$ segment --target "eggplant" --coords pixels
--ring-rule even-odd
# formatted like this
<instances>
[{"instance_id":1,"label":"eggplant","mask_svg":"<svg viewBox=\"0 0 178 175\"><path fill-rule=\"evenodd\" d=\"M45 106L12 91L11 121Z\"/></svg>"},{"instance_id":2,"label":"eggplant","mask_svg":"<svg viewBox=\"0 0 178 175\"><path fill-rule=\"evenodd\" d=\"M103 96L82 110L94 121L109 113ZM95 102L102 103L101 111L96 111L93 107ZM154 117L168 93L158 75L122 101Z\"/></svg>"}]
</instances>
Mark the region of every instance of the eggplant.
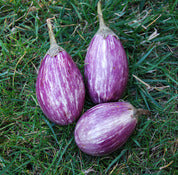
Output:
<instances>
[{"instance_id":1,"label":"eggplant","mask_svg":"<svg viewBox=\"0 0 178 175\"><path fill-rule=\"evenodd\" d=\"M81 116L76 125L74 133L75 141L79 148L84 152L90 155L95 156L101 156L109 154L113 152L122 146L127 140L131 135L135 129L138 119L138 115L149 114L148 110L141 109L137 109L127 102L111 102L109 103L105 103L99 104L93 107L87 111Z\"/></svg>"},{"instance_id":2,"label":"eggplant","mask_svg":"<svg viewBox=\"0 0 178 175\"><path fill-rule=\"evenodd\" d=\"M85 60L84 73L86 81L86 86L88 90L89 95L91 99L95 104L107 102L117 101L123 94L126 88L127 83L128 79L128 62L127 58L126 53L119 38L110 28L105 25L101 9L101 3L99 0L98 5L98 13L100 24L99 29L92 39L89 45L86 55Z\"/></svg>"},{"instance_id":3,"label":"eggplant","mask_svg":"<svg viewBox=\"0 0 178 175\"><path fill-rule=\"evenodd\" d=\"M82 111L84 103L85 95L85 88L82 76L77 66L70 56L62 47L58 46L54 36L50 19L47 19L47 23L49 31L50 41L50 48L43 59L40 66L37 78L36 85L36 93L38 102L43 112L49 120L57 124L62 125L66 125L71 123L75 121L80 115Z\"/></svg>"}]
</instances>

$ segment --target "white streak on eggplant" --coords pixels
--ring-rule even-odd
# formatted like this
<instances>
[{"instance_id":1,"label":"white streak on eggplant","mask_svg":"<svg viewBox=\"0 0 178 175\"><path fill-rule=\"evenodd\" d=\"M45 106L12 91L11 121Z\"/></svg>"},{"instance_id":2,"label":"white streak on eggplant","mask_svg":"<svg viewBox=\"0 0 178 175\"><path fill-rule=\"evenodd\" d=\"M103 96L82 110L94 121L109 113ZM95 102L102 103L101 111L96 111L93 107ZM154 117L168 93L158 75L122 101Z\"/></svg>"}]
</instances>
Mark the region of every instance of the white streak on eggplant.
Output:
<instances>
[{"instance_id":1,"label":"white streak on eggplant","mask_svg":"<svg viewBox=\"0 0 178 175\"><path fill-rule=\"evenodd\" d=\"M100 123L95 123L95 125L92 130L90 130L87 134L87 136L85 135L86 136L82 135L81 133L81 138L79 139L84 140L85 140L85 137L88 137L93 141L93 143L103 142L104 139L109 138L106 134L112 130L116 129L119 125L124 127L123 128L124 130L125 125L129 123L127 122L133 122L131 121L130 121L130 117L127 113L127 115L122 115L122 117L118 118L116 117L118 116L113 116L110 118L106 120L100 121ZM92 124L92 122L91 124L89 120L88 123L89 125ZM118 132L118 133L123 131L121 130L119 131ZM102 135L104 137L99 137ZM112 135L109 137L113 137L113 135ZM92 117L94 117L93 115ZM90 143L92 143L91 141ZM133 115L133 112L132 113Z\"/></svg>"}]
</instances>

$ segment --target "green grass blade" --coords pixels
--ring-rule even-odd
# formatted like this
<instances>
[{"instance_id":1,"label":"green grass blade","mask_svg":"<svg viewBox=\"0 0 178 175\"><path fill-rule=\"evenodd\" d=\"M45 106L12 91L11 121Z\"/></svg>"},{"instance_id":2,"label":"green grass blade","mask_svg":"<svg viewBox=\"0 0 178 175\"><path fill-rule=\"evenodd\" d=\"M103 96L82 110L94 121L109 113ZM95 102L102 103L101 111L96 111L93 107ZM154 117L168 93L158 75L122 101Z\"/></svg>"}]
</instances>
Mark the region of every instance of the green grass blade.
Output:
<instances>
[{"instance_id":1,"label":"green grass blade","mask_svg":"<svg viewBox=\"0 0 178 175\"><path fill-rule=\"evenodd\" d=\"M125 150L122 150L120 154L110 163L105 172L106 174L114 164L118 161L119 161L122 156L126 153L127 149L123 149Z\"/></svg>"}]
</instances>

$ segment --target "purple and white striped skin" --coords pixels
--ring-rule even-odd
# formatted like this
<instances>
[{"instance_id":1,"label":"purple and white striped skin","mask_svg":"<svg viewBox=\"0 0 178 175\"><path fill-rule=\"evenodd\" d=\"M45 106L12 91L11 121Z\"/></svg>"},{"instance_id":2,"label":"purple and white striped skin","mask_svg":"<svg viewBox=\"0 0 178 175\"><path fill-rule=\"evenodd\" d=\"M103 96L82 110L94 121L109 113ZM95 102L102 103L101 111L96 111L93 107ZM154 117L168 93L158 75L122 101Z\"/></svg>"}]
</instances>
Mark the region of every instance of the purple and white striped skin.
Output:
<instances>
[{"instance_id":1,"label":"purple and white striped skin","mask_svg":"<svg viewBox=\"0 0 178 175\"><path fill-rule=\"evenodd\" d=\"M80 115L82 111L84 105L85 93L85 88L82 76L78 68L74 62L69 54L62 48L58 46L55 40L50 21L48 18L47 22L49 30L50 40L50 48L41 63L38 74L37 78L36 87L36 93L39 104L42 110L49 120L57 124L62 125L66 125L71 123L75 121Z\"/></svg>"},{"instance_id":2,"label":"purple and white striped skin","mask_svg":"<svg viewBox=\"0 0 178 175\"><path fill-rule=\"evenodd\" d=\"M85 66L84 68L85 72L85 76L87 84L88 91L91 98L94 103L99 103L113 101L117 101L122 95L126 87L128 79L128 64L126 54L122 45L119 39L112 35L108 35L105 39L101 34L96 34L92 40L89 46L85 60Z\"/></svg>"},{"instance_id":3,"label":"purple and white striped skin","mask_svg":"<svg viewBox=\"0 0 178 175\"><path fill-rule=\"evenodd\" d=\"M83 108L84 103L85 91L82 76L79 70L68 53L65 51L60 51L56 56L52 57L50 55L46 55L41 64L38 75L36 85L36 92L38 101L40 106L44 113L49 119L55 123L62 125L66 125L71 123L76 120L79 116Z\"/></svg>"},{"instance_id":4,"label":"purple and white striped skin","mask_svg":"<svg viewBox=\"0 0 178 175\"><path fill-rule=\"evenodd\" d=\"M98 5L98 14L100 22L100 26L98 31L92 39L87 52L85 60L84 73L86 81L88 91L91 98L94 103L100 103L113 101L117 101L122 95L126 87L128 79L128 63L126 54L124 49L119 39L115 33L105 25L102 15L101 8L101 3L99 0Z\"/></svg>"},{"instance_id":5,"label":"purple and white striped skin","mask_svg":"<svg viewBox=\"0 0 178 175\"><path fill-rule=\"evenodd\" d=\"M111 102L107 103L99 104L90 109L83 114L80 118L76 125L74 134L76 143L81 150L86 153L90 155L96 156L100 156L105 155L111 153L116 150L124 144L133 132L136 126L137 122L137 117L136 113L137 111L130 103L126 102Z\"/></svg>"}]
</instances>

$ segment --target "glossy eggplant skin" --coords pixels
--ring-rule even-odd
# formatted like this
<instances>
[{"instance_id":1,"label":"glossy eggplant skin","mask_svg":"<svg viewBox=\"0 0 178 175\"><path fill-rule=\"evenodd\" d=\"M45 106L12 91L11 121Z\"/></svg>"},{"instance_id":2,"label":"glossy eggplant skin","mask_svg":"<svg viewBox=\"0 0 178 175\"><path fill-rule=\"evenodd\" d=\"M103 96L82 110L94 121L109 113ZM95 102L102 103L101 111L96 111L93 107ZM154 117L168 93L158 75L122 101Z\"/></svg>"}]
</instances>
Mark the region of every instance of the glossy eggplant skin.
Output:
<instances>
[{"instance_id":1,"label":"glossy eggplant skin","mask_svg":"<svg viewBox=\"0 0 178 175\"><path fill-rule=\"evenodd\" d=\"M94 103L100 103L116 101L122 96L126 87L128 79L128 63L126 54L124 49L120 41L116 35L110 34L107 35L105 39L100 33L96 33L91 42L88 49L85 60L84 73L86 81L86 85L88 90L88 92L91 98Z\"/></svg>"},{"instance_id":2,"label":"glossy eggplant skin","mask_svg":"<svg viewBox=\"0 0 178 175\"><path fill-rule=\"evenodd\" d=\"M74 131L75 141L79 148L84 152L90 155L96 156L100 156L105 155L111 153L116 150L124 144L133 132L136 126L137 122L137 118L134 114L135 110L133 106L129 103L125 102L111 102L107 103L99 104L90 109L83 114L78 121Z\"/></svg>"},{"instance_id":3,"label":"glossy eggplant skin","mask_svg":"<svg viewBox=\"0 0 178 175\"><path fill-rule=\"evenodd\" d=\"M85 95L85 89L83 79L81 74L79 70L69 54L64 50L53 56L47 54L42 61L40 66L36 83L36 93L39 104L42 110L49 120L57 124L62 125L66 125L71 123L75 121L80 115L82 111L84 103Z\"/></svg>"}]
</instances>

